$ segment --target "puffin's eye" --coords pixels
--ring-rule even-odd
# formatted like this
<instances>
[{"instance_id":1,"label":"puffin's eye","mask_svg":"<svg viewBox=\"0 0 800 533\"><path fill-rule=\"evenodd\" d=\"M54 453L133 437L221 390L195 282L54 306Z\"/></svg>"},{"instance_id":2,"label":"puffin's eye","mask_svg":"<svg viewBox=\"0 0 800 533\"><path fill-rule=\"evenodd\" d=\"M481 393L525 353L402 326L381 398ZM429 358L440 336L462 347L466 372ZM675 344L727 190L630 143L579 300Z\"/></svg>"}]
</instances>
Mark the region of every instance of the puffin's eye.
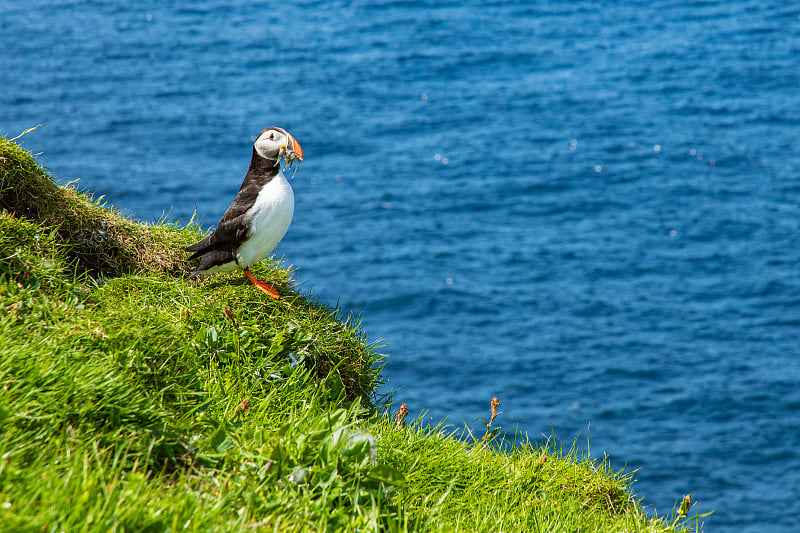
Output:
<instances>
[{"instance_id":1,"label":"puffin's eye","mask_svg":"<svg viewBox=\"0 0 800 533\"><path fill-rule=\"evenodd\" d=\"M274 140L274 133L270 133L269 139L272 140Z\"/></svg>"}]
</instances>

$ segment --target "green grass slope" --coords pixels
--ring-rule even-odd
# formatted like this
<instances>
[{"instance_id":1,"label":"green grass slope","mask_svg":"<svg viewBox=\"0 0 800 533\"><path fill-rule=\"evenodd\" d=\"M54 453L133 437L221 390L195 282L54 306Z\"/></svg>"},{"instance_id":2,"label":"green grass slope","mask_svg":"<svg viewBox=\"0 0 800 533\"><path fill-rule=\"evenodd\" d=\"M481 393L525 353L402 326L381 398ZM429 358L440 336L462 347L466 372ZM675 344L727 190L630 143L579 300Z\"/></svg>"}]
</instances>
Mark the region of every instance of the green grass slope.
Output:
<instances>
[{"instance_id":1,"label":"green grass slope","mask_svg":"<svg viewBox=\"0 0 800 533\"><path fill-rule=\"evenodd\" d=\"M33 157L11 141L0 138L0 531L173 531L671 531L674 520L648 517L630 494L630 478L572 451L526 442L501 449L481 439L457 438L440 427L402 426L375 407L374 390L380 382L380 355L352 319L295 291L290 270L265 261L253 271L276 284L285 296L276 302L248 284L241 275L221 275L195 284L183 275L190 270L183 247L199 237L199 229L134 223L72 188L57 186Z\"/></svg>"}]
</instances>

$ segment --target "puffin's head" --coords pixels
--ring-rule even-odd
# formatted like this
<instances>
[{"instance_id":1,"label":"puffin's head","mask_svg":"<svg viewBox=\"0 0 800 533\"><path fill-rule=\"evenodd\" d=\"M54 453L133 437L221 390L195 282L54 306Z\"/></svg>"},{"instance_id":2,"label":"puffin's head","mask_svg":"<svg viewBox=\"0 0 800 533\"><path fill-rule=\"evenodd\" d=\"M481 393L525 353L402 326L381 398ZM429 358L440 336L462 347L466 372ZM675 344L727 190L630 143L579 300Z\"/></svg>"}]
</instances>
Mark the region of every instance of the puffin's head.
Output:
<instances>
[{"instance_id":1,"label":"puffin's head","mask_svg":"<svg viewBox=\"0 0 800 533\"><path fill-rule=\"evenodd\" d=\"M260 132L254 144L254 149L259 156L266 159L275 161L277 163L283 157L289 162L303 159L303 153L299 143L288 132L281 128L275 127L269 127Z\"/></svg>"}]
</instances>

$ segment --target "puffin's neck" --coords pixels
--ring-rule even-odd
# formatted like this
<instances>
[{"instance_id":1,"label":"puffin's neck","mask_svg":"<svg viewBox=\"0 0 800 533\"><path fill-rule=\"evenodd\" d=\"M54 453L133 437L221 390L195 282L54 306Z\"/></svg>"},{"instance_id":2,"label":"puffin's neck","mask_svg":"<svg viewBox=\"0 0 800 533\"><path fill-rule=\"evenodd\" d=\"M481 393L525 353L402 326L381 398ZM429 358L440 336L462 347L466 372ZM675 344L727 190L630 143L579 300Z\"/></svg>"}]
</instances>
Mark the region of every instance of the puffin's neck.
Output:
<instances>
[{"instance_id":1,"label":"puffin's neck","mask_svg":"<svg viewBox=\"0 0 800 533\"><path fill-rule=\"evenodd\" d=\"M281 169L279 164L274 160L266 159L262 157L253 148L253 153L249 169L245 178L245 182L254 181L261 185L262 185L268 182L279 173Z\"/></svg>"}]
</instances>

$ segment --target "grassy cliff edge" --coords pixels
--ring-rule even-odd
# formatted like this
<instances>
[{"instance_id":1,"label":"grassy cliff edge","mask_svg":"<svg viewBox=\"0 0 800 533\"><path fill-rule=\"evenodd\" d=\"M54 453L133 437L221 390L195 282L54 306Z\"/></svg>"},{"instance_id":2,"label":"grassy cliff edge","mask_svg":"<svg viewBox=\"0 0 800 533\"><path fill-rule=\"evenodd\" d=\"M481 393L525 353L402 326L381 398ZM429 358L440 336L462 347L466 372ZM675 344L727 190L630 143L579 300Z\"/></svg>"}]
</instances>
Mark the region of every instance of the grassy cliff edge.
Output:
<instances>
[{"instance_id":1,"label":"grassy cliff edge","mask_svg":"<svg viewBox=\"0 0 800 533\"><path fill-rule=\"evenodd\" d=\"M0 137L0 520L0 531L507 531L669 531L700 526L697 517L649 517L629 491L632 478L571 449L558 448L551 439L537 445L523 439L497 447L497 439L457 438L446 428L401 424L377 406L374 391L380 383L380 355L353 319L296 291L288 268L266 260L253 273L276 284L285 297L276 302L243 281L242 275L220 275L197 284L184 277L189 270L183 247L199 238L199 228L140 224L118 215L72 187L58 187L33 157L12 141Z\"/></svg>"}]
</instances>

